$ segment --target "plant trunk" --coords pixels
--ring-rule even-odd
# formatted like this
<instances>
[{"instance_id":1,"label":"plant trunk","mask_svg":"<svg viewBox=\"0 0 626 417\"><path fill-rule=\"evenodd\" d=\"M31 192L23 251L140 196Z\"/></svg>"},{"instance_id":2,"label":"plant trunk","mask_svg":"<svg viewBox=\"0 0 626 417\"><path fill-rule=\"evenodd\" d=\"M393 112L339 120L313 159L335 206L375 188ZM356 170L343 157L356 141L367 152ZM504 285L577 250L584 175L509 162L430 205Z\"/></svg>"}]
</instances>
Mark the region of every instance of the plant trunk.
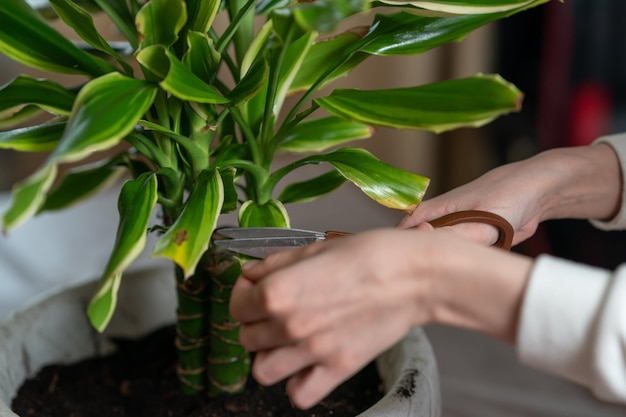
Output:
<instances>
[{"instance_id":1,"label":"plant trunk","mask_svg":"<svg viewBox=\"0 0 626 417\"><path fill-rule=\"evenodd\" d=\"M176 267L178 301L176 346L179 360L177 371L184 392L191 394L207 391L210 396L238 393L244 390L250 367L250 356L239 343L238 335L239 325L230 315L228 306L232 288L240 273L241 265L237 257L233 256L230 252L211 246L199 263L195 274L185 280L180 268Z\"/></svg>"},{"instance_id":2,"label":"plant trunk","mask_svg":"<svg viewBox=\"0 0 626 417\"><path fill-rule=\"evenodd\" d=\"M213 246L207 269L211 278L209 351L208 360L208 394L212 396L242 392L245 388L250 368L250 354L240 345L238 336L240 324L231 317L229 310L229 302L232 289L241 271L241 264L238 258L228 251Z\"/></svg>"},{"instance_id":3,"label":"plant trunk","mask_svg":"<svg viewBox=\"0 0 626 417\"><path fill-rule=\"evenodd\" d=\"M178 306L176 325L176 346L178 353L178 360L177 373L184 393L195 394L204 391L207 386L206 359L208 352L209 302L210 298L210 280L206 271L201 268L192 276L185 280L182 270L177 266L176 271Z\"/></svg>"}]
</instances>

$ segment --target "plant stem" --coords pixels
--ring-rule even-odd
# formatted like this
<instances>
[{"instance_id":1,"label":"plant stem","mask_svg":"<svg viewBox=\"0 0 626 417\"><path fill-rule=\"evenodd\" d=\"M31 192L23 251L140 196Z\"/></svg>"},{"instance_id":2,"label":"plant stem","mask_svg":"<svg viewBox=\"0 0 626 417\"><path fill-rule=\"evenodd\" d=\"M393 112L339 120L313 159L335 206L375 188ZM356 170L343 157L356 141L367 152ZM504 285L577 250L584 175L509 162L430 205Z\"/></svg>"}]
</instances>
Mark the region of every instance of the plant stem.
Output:
<instances>
[{"instance_id":1,"label":"plant stem","mask_svg":"<svg viewBox=\"0 0 626 417\"><path fill-rule=\"evenodd\" d=\"M227 251L215 248L211 252L211 263L207 269L211 277L209 354L208 359L208 395L214 397L225 393L230 394L242 392L245 387L250 367L250 359L249 355L239 342L238 336L240 324L231 317L228 305L232 289L241 271L241 265L238 259Z\"/></svg>"},{"instance_id":2,"label":"plant stem","mask_svg":"<svg viewBox=\"0 0 626 417\"><path fill-rule=\"evenodd\" d=\"M194 394L204 391L207 385L206 364L206 359L208 352L207 338L209 323L207 305L209 298L210 285L205 271L201 269L191 277L186 280L180 267L176 266L178 305L176 328L176 346L178 353L178 363L177 372L183 391L188 394Z\"/></svg>"}]
</instances>

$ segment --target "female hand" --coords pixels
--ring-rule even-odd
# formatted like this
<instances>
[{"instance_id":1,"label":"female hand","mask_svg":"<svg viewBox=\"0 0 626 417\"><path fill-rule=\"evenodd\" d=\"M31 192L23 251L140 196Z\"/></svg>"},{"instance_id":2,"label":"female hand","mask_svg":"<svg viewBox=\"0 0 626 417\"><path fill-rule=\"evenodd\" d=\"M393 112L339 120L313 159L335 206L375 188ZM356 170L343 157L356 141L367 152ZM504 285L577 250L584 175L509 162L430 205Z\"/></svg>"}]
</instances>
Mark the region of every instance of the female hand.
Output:
<instances>
[{"instance_id":1,"label":"female hand","mask_svg":"<svg viewBox=\"0 0 626 417\"><path fill-rule=\"evenodd\" d=\"M514 338L517 311L530 261L499 249L487 248L448 233L390 229L369 232L311 245L305 248L276 254L261 262L250 262L243 267L243 275L233 289L230 307L234 318L241 322L240 341L248 350L257 352L252 373L261 384L270 385L288 377L287 390L294 404L302 408L308 408L326 396L330 391L404 336L411 327L427 323L438 322L477 329L507 340Z\"/></svg>"},{"instance_id":2,"label":"female hand","mask_svg":"<svg viewBox=\"0 0 626 417\"><path fill-rule=\"evenodd\" d=\"M448 213L464 210L483 210L499 214L510 222L515 232L513 240L514 245L527 239L534 234L540 222L549 219L564 218L607 219L616 214L620 204L621 178L619 163L611 147L604 144L583 147L555 149L541 153L529 159L499 167L469 183L432 199L422 202L414 212L400 223L400 227L417 226L422 229L432 228L427 222ZM498 238L495 228L479 224L463 224L450 227L455 231L483 244L492 244Z\"/></svg>"}]
</instances>

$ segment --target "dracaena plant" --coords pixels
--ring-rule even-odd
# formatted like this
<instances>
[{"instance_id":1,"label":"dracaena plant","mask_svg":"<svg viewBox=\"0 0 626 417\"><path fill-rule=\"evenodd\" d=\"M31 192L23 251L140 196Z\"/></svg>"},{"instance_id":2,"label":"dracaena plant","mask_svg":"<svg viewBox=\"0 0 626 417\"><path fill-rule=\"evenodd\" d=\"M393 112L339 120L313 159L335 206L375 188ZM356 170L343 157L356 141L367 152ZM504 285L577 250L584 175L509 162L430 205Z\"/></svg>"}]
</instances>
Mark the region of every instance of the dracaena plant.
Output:
<instances>
[{"instance_id":1,"label":"dracaena plant","mask_svg":"<svg viewBox=\"0 0 626 417\"><path fill-rule=\"evenodd\" d=\"M69 40L49 25L25 0L0 0L0 53L29 67L49 72L78 75L69 88L54 81L21 75L0 88L0 147L29 152L50 152L46 160L33 174L13 187L11 204L2 218L5 233L42 211L61 209L93 194L122 175L126 176L118 197L119 219L116 242L87 313L94 327L102 332L113 315L123 272L145 247L147 232L160 233L152 255L173 260L179 299L177 335L180 378L186 391L235 392L243 388L250 360L237 341L237 324L227 314L228 291L239 273L239 260L211 249L211 238L221 213L237 211L240 226L290 226L285 204L316 199L349 180L382 205L410 212L419 204L429 182L427 178L390 166L363 149L344 145L371 136L374 126L441 131L464 126L479 126L520 107L521 92L496 75L479 75L425 85L383 90L336 89L324 97L318 91L362 64L372 55L416 55L462 38L477 28L548 0L475 0L379 1L357 0L301 1L279 0L49 0L51 14L73 29L80 39ZM275 189L280 180L300 166L327 163L327 173L285 187L279 195ZM127 41L125 52L103 39L91 16L104 12ZM344 31L346 18L370 9L371 25ZM273 162L277 152L306 153L287 166L276 168ZM159 210L162 224L150 224L154 210ZM293 104L287 107L285 97L296 94ZM58 170L69 161L75 164L71 170ZM214 25L215 19L228 24Z\"/></svg>"}]
</instances>

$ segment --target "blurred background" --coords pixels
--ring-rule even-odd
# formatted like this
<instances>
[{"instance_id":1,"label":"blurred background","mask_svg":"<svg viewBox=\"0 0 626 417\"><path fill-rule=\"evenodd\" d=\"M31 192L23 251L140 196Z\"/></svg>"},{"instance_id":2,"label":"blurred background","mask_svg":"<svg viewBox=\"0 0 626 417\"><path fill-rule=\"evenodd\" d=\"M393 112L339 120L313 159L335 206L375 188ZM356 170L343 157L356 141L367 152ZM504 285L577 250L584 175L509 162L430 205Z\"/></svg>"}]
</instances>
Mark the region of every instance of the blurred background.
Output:
<instances>
[{"instance_id":1,"label":"blurred background","mask_svg":"<svg viewBox=\"0 0 626 417\"><path fill-rule=\"evenodd\" d=\"M431 178L431 186L426 197L431 197L474 179L495 166L529 157L537 152L554 147L587 145L599 136L626 130L626 4L623 0L571 0L562 3L555 1L488 26L472 34L460 43L444 47L417 57L376 58L334 86L374 89L414 85L482 72L499 73L526 93L522 111L499 119L490 125L477 129L463 129L438 135L422 132L401 132L389 129L379 129L372 140L356 144L367 148L384 161ZM517 363L514 350L496 341L468 332L431 326L427 330L440 363L445 416L624 416L624 409L600 404L583 389L521 366ZM42 266L23 265L15 269L40 277L23 279L15 287L19 295L0 294L0 315L18 306L31 296L61 282L68 266L68 255L81 253L82 275L79 280L96 279L105 261L113 238L117 215L114 198L110 194L67 213L48 213L7 237L0 237L0 259L16 246L36 250ZM625 232L597 232L586 221L560 220L545 223L534 237L513 250L532 256L547 253L607 268L613 268L624 260ZM355 231L394 225L402 215L380 207L349 183L337 192L314 203L289 207L293 227ZM16 153L0 150L0 209L7 203L9 187L33 171L45 155ZM24 69L0 56L0 86ZM50 263L59 263L61 272L54 276L42 277ZM79 243L92 240L94 230L100 244L93 250ZM64 236L73 243L64 249L56 243ZM110 40L115 40L116 34L112 29ZM285 155L283 163L293 157Z\"/></svg>"}]
</instances>

